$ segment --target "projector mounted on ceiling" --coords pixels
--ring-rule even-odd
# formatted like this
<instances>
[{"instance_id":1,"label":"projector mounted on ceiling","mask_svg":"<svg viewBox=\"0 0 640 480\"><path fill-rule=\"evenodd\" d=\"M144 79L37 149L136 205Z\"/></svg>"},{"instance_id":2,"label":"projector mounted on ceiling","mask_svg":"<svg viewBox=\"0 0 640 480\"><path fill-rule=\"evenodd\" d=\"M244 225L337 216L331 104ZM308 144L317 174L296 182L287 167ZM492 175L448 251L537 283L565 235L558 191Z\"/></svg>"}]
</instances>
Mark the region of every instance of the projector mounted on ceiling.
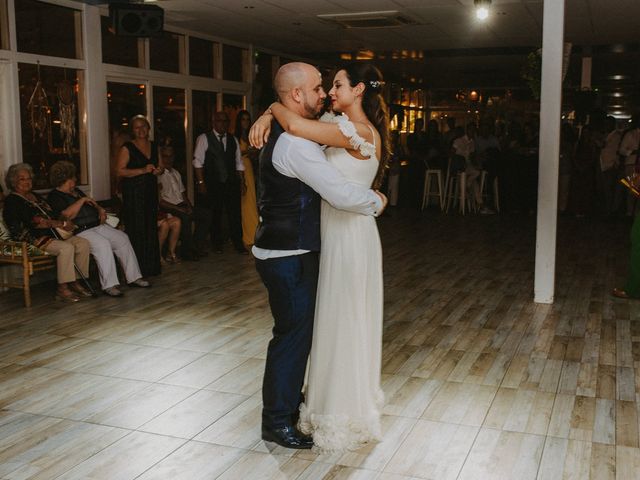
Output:
<instances>
[{"instance_id":1,"label":"projector mounted on ceiling","mask_svg":"<svg viewBox=\"0 0 640 480\"><path fill-rule=\"evenodd\" d=\"M343 14L322 14L316 16L321 20L331 23L337 24L345 28L358 28L362 29L373 28L384 28L397 27L409 25L416 25L420 23L399 11L376 11L372 12L362 12Z\"/></svg>"}]
</instances>

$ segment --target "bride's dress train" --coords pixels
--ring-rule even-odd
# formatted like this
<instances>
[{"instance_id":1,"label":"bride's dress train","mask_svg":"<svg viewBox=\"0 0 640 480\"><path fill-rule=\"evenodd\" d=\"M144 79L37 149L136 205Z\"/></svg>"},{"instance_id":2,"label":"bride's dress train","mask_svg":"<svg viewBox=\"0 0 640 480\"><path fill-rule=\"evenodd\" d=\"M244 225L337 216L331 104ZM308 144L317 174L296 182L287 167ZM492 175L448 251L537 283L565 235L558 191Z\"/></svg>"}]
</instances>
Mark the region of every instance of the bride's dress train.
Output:
<instances>
[{"instance_id":1,"label":"bride's dress train","mask_svg":"<svg viewBox=\"0 0 640 480\"><path fill-rule=\"evenodd\" d=\"M323 201L321 215L321 243L320 268L312 348L310 358L305 403L301 404L299 428L305 433L312 434L316 451L325 452L356 449L365 444L381 439L380 417L384 399L380 385L383 303L382 252L375 218L338 210ZM370 186L378 169L375 147L358 136L352 123L345 116L336 118L342 132L349 138L352 145L369 158L365 160L356 159L343 148L330 148L326 150L327 159L352 182Z\"/></svg>"}]
</instances>

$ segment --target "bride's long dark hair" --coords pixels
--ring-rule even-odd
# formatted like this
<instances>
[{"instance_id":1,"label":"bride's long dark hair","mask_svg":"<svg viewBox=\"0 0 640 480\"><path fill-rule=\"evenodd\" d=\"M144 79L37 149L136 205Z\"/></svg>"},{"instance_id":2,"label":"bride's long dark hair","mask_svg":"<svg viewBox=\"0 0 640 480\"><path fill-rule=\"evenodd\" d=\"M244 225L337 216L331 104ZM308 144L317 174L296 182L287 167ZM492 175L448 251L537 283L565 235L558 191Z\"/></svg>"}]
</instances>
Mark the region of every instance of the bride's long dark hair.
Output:
<instances>
[{"instance_id":1,"label":"bride's long dark hair","mask_svg":"<svg viewBox=\"0 0 640 480\"><path fill-rule=\"evenodd\" d=\"M381 138L382 146L382 153L377 174L371 187L378 190L382 184L388 162L391 156L391 151L389 131L389 117L387 105L381 93L384 83L381 72L373 65L369 63L350 63L342 68L346 73L352 88L362 82L365 87L362 104L363 109L367 117L377 130Z\"/></svg>"}]
</instances>

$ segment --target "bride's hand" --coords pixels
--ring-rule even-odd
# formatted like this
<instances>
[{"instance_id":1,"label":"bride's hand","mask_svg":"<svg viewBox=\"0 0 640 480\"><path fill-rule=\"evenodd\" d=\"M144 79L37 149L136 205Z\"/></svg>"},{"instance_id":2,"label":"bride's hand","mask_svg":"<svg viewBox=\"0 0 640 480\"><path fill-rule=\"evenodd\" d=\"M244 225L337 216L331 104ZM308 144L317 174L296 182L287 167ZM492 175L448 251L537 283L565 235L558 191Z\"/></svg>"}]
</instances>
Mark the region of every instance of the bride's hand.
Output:
<instances>
[{"instance_id":1,"label":"bride's hand","mask_svg":"<svg viewBox=\"0 0 640 480\"><path fill-rule=\"evenodd\" d=\"M377 190L374 190L377 195L381 198L383 206L382 207L377 213L378 217L382 215L382 214L386 208L388 203L388 200L386 196L381 192Z\"/></svg>"},{"instance_id":2,"label":"bride's hand","mask_svg":"<svg viewBox=\"0 0 640 480\"><path fill-rule=\"evenodd\" d=\"M252 126L249 133L249 141L252 146L256 148L262 148L268 139L271 127L273 116L267 113L260 116Z\"/></svg>"}]
</instances>

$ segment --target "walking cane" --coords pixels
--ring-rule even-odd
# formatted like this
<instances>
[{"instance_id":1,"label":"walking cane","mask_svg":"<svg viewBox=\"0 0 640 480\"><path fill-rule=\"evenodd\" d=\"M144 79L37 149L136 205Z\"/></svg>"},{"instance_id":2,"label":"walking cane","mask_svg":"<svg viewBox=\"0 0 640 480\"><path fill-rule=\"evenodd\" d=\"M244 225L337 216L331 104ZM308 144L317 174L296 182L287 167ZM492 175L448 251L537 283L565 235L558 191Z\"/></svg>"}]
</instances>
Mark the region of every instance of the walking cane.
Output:
<instances>
[{"instance_id":1,"label":"walking cane","mask_svg":"<svg viewBox=\"0 0 640 480\"><path fill-rule=\"evenodd\" d=\"M74 261L73 264L75 270L78 275L90 292L93 297L97 295L95 290L89 281L84 275ZM54 227L50 229L56 239L64 241Z\"/></svg>"},{"instance_id":2,"label":"walking cane","mask_svg":"<svg viewBox=\"0 0 640 480\"><path fill-rule=\"evenodd\" d=\"M87 287L93 297L97 296L95 290L88 280L81 271L74 261L73 264L75 270L78 275ZM51 219L50 215L42 209L42 207L36 203L30 202L37 207L39 211L43 214L44 218ZM54 227L49 227L49 229L52 233L55 238L59 240L64 241L61 236Z\"/></svg>"}]
</instances>

